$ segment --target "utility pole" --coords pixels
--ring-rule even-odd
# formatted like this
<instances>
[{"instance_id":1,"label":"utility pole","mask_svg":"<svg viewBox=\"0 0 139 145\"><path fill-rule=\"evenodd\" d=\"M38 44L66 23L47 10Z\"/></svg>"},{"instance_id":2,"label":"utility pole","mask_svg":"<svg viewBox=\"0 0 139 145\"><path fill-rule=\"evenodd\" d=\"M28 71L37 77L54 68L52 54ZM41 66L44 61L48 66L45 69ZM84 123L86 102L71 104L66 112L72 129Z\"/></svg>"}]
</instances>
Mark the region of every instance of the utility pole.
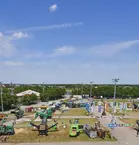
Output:
<instances>
[{"instance_id":1,"label":"utility pole","mask_svg":"<svg viewBox=\"0 0 139 145\"><path fill-rule=\"evenodd\" d=\"M13 89L14 91L13 85L11 80L11 93L9 94L13 95L14 95Z\"/></svg>"},{"instance_id":2,"label":"utility pole","mask_svg":"<svg viewBox=\"0 0 139 145\"><path fill-rule=\"evenodd\" d=\"M114 116L115 105L116 93L116 88L117 82L120 80L118 78L115 78L111 80L114 82L114 97L113 100L114 102L113 105L114 103L113 108L113 118Z\"/></svg>"},{"instance_id":3,"label":"utility pole","mask_svg":"<svg viewBox=\"0 0 139 145\"><path fill-rule=\"evenodd\" d=\"M2 82L0 82L1 94L1 103L2 113L4 111L3 104L3 93Z\"/></svg>"},{"instance_id":4,"label":"utility pole","mask_svg":"<svg viewBox=\"0 0 139 145\"><path fill-rule=\"evenodd\" d=\"M75 86L77 93L76 91L77 95L76 93L77 96L79 92L79 90L78 86L79 88L78 84L78 82Z\"/></svg>"},{"instance_id":5,"label":"utility pole","mask_svg":"<svg viewBox=\"0 0 139 145\"><path fill-rule=\"evenodd\" d=\"M43 83L43 96L44 94L45 86L44 85L44 81Z\"/></svg>"},{"instance_id":6,"label":"utility pole","mask_svg":"<svg viewBox=\"0 0 139 145\"><path fill-rule=\"evenodd\" d=\"M92 96L92 86L93 82L94 81L90 82L90 100Z\"/></svg>"},{"instance_id":7,"label":"utility pole","mask_svg":"<svg viewBox=\"0 0 139 145\"><path fill-rule=\"evenodd\" d=\"M114 110L115 112L115 106L116 92L116 85L119 80L118 78L115 78L111 80L114 82L114 95L113 102L114 100L113 105L113 113L111 123L114 124L116 123L115 115ZM112 130L112 137L114 134L114 127Z\"/></svg>"},{"instance_id":8,"label":"utility pole","mask_svg":"<svg viewBox=\"0 0 139 145\"><path fill-rule=\"evenodd\" d=\"M90 92L89 105L90 109L89 109L91 113L91 102L92 98L91 100L92 94L92 87L93 81L91 81L90 84Z\"/></svg>"},{"instance_id":9,"label":"utility pole","mask_svg":"<svg viewBox=\"0 0 139 145\"><path fill-rule=\"evenodd\" d=\"M81 83L81 94L83 98L83 83Z\"/></svg>"}]
</instances>

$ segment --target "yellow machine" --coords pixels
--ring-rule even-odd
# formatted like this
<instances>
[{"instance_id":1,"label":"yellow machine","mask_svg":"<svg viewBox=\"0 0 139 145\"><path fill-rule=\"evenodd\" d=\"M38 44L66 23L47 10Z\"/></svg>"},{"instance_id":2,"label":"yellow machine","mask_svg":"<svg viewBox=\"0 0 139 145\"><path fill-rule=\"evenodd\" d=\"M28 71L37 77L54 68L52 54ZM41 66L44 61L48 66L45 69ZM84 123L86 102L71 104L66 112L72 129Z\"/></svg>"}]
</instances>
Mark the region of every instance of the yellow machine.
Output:
<instances>
[{"instance_id":1,"label":"yellow machine","mask_svg":"<svg viewBox=\"0 0 139 145\"><path fill-rule=\"evenodd\" d=\"M47 106L40 106L39 108L43 109L47 109L49 107Z\"/></svg>"}]
</instances>

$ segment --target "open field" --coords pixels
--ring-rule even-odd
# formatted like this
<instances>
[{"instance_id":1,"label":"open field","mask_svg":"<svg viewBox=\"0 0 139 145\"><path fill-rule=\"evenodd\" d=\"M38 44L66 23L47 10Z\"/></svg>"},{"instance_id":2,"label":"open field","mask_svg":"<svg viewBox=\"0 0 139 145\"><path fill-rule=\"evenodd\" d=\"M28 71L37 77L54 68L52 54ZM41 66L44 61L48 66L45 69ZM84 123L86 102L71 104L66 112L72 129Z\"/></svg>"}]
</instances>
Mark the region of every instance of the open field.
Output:
<instances>
[{"instance_id":1,"label":"open field","mask_svg":"<svg viewBox=\"0 0 139 145\"><path fill-rule=\"evenodd\" d=\"M139 116L139 110L137 111L128 111L127 110L126 115L131 116Z\"/></svg>"},{"instance_id":2,"label":"open field","mask_svg":"<svg viewBox=\"0 0 139 145\"><path fill-rule=\"evenodd\" d=\"M115 98L115 102L130 102L130 100L128 99L116 99ZM114 100L114 99L103 99L105 101L109 102L113 102ZM96 99L94 100L97 101L102 101L102 99Z\"/></svg>"},{"instance_id":3,"label":"open field","mask_svg":"<svg viewBox=\"0 0 139 145\"><path fill-rule=\"evenodd\" d=\"M139 120L139 116L138 118L127 118L119 119L122 121L128 124L136 124L136 120Z\"/></svg>"},{"instance_id":4,"label":"open field","mask_svg":"<svg viewBox=\"0 0 139 145\"><path fill-rule=\"evenodd\" d=\"M130 111L126 110L128 111L124 111L120 112L117 110L118 111L114 114L118 116L123 116L125 114L127 116L132 116L130 117L139 116L139 110L137 111L134 110ZM111 109L110 108L108 112L111 114L113 113L113 110Z\"/></svg>"},{"instance_id":5,"label":"open field","mask_svg":"<svg viewBox=\"0 0 139 145\"><path fill-rule=\"evenodd\" d=\"M130 102L130 100L128 99L116 99L115 98L115 102ZM112 99L107 99L108 102L113 102L114 100Z\"/></svg>"},{"instance_id":6,"label":"open field","mask_svg":"<svg viewBox=\"0 0 139 145\"><path fill-rule=\"evenodd\" d=\"M127 112L123 111L121 113L118 109L115 114L114 112L114 114L118 116L122 116ZM110 109L107 111L111 114L113 114L113 110L114 109Z\"/></svg>"},{"instance_id":7,"label":"open field","mask_svg":"<svg viewBox=\"0 0 139 145\"><path fill-rule=\"evenodd\" d=\"M72 108L68 110L63 113L62 116L86 116L87 111L83 108L84 109L80 108ZM60 114L56 114L54 115L58 115Z\"/></svg>"},{"instance_id":8,"label":"open field","mask_svg":"<svg viewBox=\"0 0 139 145\"><path fill-rule=\"evenodd\" d=\"M70 125L69 123L69 119L59 119L59 126L58 124L59 131L51 132L47 133L50 135L46 136L38 137L38 132L36 131L32 131L31 128L25 128L15 129L16 133L15 135L10 137L8 141L9 142L15 143L26 142L62 142L79 141L103 141L102 139L96 138L98 139L92 139L88 138L88 136L83 133L82 133L77 137L69 137L69 129ZM91 119L81 119L79 120L79 124L88 124L92 125L98 120L94 119L90 118ZM24 122L26 123L19 124L16 126L20 125L21 127L21 125L25 126L29 124L29 122ZM65 129L63 129L62 124L62 122L67 125L67 128ZM105 138L104 141L115 141L113 140L112 140L107 137L106 136L106 140ZM47 123L50 124L52 124L52 122Z\"/></svg>"}]
</instances>

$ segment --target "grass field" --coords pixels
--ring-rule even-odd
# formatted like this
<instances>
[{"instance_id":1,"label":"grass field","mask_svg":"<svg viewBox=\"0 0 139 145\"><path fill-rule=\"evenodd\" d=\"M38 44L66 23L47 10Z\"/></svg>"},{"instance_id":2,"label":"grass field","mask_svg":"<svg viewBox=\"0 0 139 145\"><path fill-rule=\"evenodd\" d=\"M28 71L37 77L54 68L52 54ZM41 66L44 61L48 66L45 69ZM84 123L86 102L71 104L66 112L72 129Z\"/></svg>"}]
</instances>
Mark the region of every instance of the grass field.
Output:
<instances>
[{"instance_id":1,"label":"grass field","mask_svg":"<svg viewBox=\"0 0 139 145\"><path fill-rule=\"evenodd\" d=\"M121 112L118 110L117 110L115 114L115 115L120 116L124 115L126 112L125 111ZM113 114L113 109L109 109L108 112L111 114Z\"/></svg>"},{"instance_id":2,"label":"grass field","mask_svg":"<svg viewBox=\"0 0 139 145\"><path fill-rule=\"evenodd\" d=\"M129 99L115 99L116 102L129 102ZM113 102L115 100L113 99L104 99L104 101ZM102 101L102 99L95 99L95 101Z\"/></svg>"},{"instance_id":3,"label":"grass field","mask_svg":"<svg viewBox=\"0 0 139 145\"><path fill-rule=\"evenodd\" d=\"M31 128L24 128L16 129L16 133L15 135L10 137L8 141L8 142L15 143L20 142L18 143L25 142L62 142L79 141L114 141L114 139L110 139L107 135L106 139L103 140L98 138L96 139L92 139L88 138L88 136L83 133L82 133L77 137L69 137L69 129L70 125L69 123L69 119L59 119L59 126L58 124L59 131L53 132L49 132L49 135L44 137L45 136L40 137L36 136L38 135L38 132L36 131L32 131ZM79 122L81 124L88 124L92 125L98 120L90 118L88 119L80 119ZM67 125L67 128L65 129L63 129L62 124L62 122ZM24 126L28 124L28 122L20 124L18 124ZM52 123L47 123L50 124Z\"/></svg>"},{"instance_id":4,"label":"grass field","mask_svg":"<svg viewBox=\"0 0 139 145\"><path fill-rule=\"evenodd\" d=\"M119 119L122 121L128 124L135 124L137 119L138 120L139 120L139 116L138 118L127 118Z\"/></svg>"},{"instance_id":5,"label":"grass field","mask_svg":"<svg viewBox=\"0 0 139 145\"><path fill-rule=\"evenodd\" d=\"M126 112L126 115L131 116L139 116L139 110L137 111L130 111Z\"/></svg>"},{"instance_id":6,"label":"grass field","mask_svg":"<svg viewBox=\"0 0 139 145\"><path fill-rule=\"evenodd\" d=\"M69 109L69 110L64 112L62 115L63 116L86 116L87 111L85 109L79 108L73 108Z\"/></svg>"},{"instance_id":7,"label":"grass field","mask_svg":"<svg viewBox=\"0 0 139 145\"><path fill-rule=\"evenodd\" d=\"M139 116L139 110L137 111L133 111L135 110L130 111L126 110L128 111L119 112L118 110L115 114L115 115L120 116L121 116L125 114L125 115L133 117L131 116ZM112 114L113 110L111 109L110 108L108 112L111 114Z\"/></svg>"}]
</instances>

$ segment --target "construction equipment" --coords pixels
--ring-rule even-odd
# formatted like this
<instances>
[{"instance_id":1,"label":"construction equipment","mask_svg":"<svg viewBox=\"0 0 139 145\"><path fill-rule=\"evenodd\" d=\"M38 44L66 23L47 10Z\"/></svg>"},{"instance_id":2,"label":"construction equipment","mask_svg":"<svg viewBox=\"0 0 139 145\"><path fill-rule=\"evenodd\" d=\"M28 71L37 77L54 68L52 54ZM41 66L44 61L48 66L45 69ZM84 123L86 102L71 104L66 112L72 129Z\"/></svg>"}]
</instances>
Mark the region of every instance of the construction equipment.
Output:
<instances>
[{"instance_id":1,"label":"construction equipment","mask_svg":"<svg viewBox=\"0 0 139 145\"><path fill-rule=\"evenodd\" d=\"M15 111L11 111L11 114L15 114L16 118L19 119L23 117L24 115L24 111L20 109L22 108L18 107Z\"/></svg>"},{"instance_id":2,"label":"construction equipment","mask_svg":"<svg viewBox=\"0 0 139 145\"><path fill-rule=\"evenodd\" d=\"M97 132L98 137L104 139L105 137L106 131L103 130L100 124L100 122L96 122L94 128Z\"/></svg>"},{"instance_id":3,"label":"construction equipment","mask_svg":"<svg viewBox=\"0 0 139 145\"><path fill-rule=\"evenodd\" d=\"M6 114L0 114L0 136L5 135L14 135L15 133L13 124L6 123L8 115Z\"/></svg>"},{"instance_id":4,"label":"construction equipment","mask_svg":"<svg viewBox=\"0 0 139 145\"><path fill-rule=\"evenodd\" d=\"M57 126L58 123L53 124L52 126L48 127L48 125L43 123L43 122L39 125L35 125L35 124L31 122L30 124L36 128L37 128L38 132L38 136L43 135L47 136L48 135L48 131L52 128L55 129L55 126ZM56 127L56 128L57 128L58 127Z\"/></svg>"},{"instance_id":5,"label":"construction equipment","mask_svg":"<svg viewBox=\"0 0 139 145\"><path fill-rule=\"evenodd\" d=\"M97 137L97 132L92 126L86 125L85 124L84 131L86 133L89 138L93 138L93 139Z\"/></svg>"},{"instance_id":6,"label":"construction equipment","mask_svg":"<svg viewBox=\"0 0 139 145\"><path fill-rule=\"evenodd\" d=\"M70 121L71 126L69 131L69 135L70 137L74 137L78 136L82 131L83 133L83 125L79 125L79 119L75 118L73 124L71 120Z\"/></svg>"},{"instance_id":7,"label":"construction equipment","mask_svg":"<svg viewBox=\"0 0 139 145\"><path fill-rule=\"evenodd\" d=\"M37 117L41 117L40 118L42 121L40 125L35 125L34 123L30 122L31 125L35 127L38 131L40 133L37 135L48 135L48 130L52 129L50 130L54 131L59 130L57 128L57 124L58 124L55 120L56 124L55 122L52 126L48 127L47 123L47 119L52 118L52 110L47 108L47 109L43 107L44 109L40 111L37 111L35 114L35 120Z\"/></svg>"},{"instance_id":8,"label":"construction equipment","mask_svg":"<svg viewBox=\"0 0 139 145\"><path fill-rule=\"evenodd\" d=\"M52 118L52 110L50 109L41 109L41 110L36 112L35 115L35 120L39 115L39 117L44 119L48 119Z\"/></svg>"},{"instance_id":9,"label":"construction equipment","mask_svg":"<svg viewBox=\"0 0 139 145\"><path fill-rule=\"evenodd\" d=\"M0 113L0 125L1 125L6 122L8 115L4 113Z\"/></svg>"}]
</instances>

